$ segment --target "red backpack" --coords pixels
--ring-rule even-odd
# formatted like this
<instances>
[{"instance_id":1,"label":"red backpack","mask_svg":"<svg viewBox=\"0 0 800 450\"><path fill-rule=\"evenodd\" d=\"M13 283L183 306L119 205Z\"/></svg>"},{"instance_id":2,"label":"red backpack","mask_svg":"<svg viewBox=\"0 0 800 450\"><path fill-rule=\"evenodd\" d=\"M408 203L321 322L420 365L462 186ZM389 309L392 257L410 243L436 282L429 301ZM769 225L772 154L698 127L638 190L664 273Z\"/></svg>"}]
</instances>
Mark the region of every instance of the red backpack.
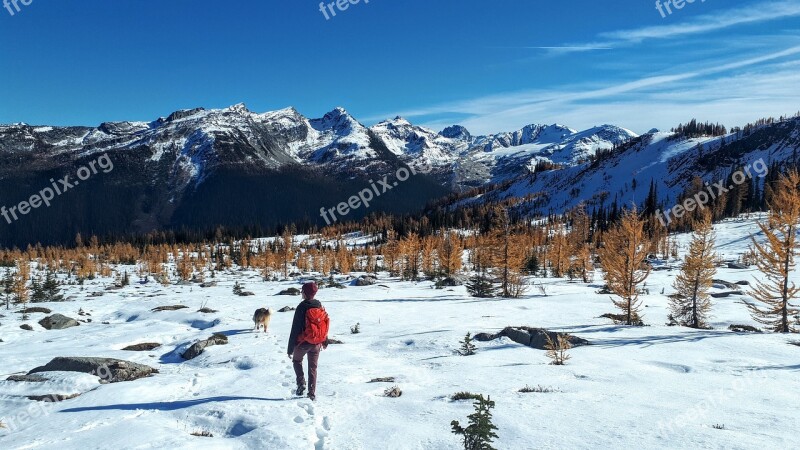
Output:
<instances>
[{"instance_id":1,"label":"red backpack","mask_svg":"<svg viewBox=\"0 0 800 450\"><path fill-rule=\"evenodd\" d=\"M329 327L329 317L323 308L312 308L306 311L306 321L304 330L297 339L298 343L306 342L315 345L324 343L327 338Z\"/></svg>"}]
</instances>

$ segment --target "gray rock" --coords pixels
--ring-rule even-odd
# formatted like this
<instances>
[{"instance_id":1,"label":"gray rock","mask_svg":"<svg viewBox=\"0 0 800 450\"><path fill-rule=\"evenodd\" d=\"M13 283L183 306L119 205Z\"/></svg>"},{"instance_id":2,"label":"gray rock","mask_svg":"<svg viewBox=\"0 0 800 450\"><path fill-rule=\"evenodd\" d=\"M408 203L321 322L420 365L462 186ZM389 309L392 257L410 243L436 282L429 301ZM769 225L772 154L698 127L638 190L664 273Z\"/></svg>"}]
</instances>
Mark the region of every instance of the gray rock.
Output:
<instances>
[{"instance_id":1,"label":"gray rock","mask_svg":"<svg viewBox=\"0 0 800 450\"><path fill-rule=\"evenodd\" d=\"M26 308L16 312L22 314L39 313L49 314L52 312L50 309L42 307L29 307L31 308Z\"/></svg>"},{"instance_id":2,"label":"gray rock","mask_svg":"<svg viewBox=\"0 0 800 450\"><path fill-rule=\"evenodd\" d=\"M282 308L277 311L282 313L286 312L289 312L295 310L295 308L294 307L286 306Z\"/></svg>"},{"instance_id":3,"label":"gray rock","mask_svg":"<svg viewBox=\"0 0 800 450\"><path fill-rule=\"evenodd\" d=\"M49 380L49 379L40 375L36 374L28 374L24 375L13 375L8 377L5 381L20 382L27 382L36 383L45 382Z\"/></svg>"},{"instance_id":4,"label":"gray rock","mask_svg":"<svg viewBox=\"0 0 800 450\"><path fill-rule=\"evenodd\" d=\"M397 398L401 396L402 396L402 392L400 388L397 386L384 390L384 396L390 398Z\"/></svg>"},{"instance_id":5,"label":"gray rock","mask_svg":"<svg viewBox=\"0 0 800 450\"><path fill-rule=\"evenodd\" d=\"M35 401L48 402L59 402L71 399L76 398L82 394L77 393L77 394L64 395L62 394L35 395L27 396L27 399Z\"/></svg>"},{"instance_id":6,"label":"gray rock","mask_svg":"<svg viewBox=\"0 0 800 450\"><path fill-rule=\"evenodd\" d=\"M79 322L74 319L64 316L60 314L53 314L53 315L46 317L38 322L41 326L48 330L60 330L80 325Z\"/></svg>"},{"instance_id":7,"label":"gray rock","mask_svg":"<svg viewBox=\"0 0 800 450\"><path fill-rule=\"evenodd\" d=\"M99 377L105 382L114 383L118 382L131 381L158 373L157 369L145 365L117 359L109 358L85 357L56 357L44 366L38 367L28 372L29 375L36 373L58 371L88 373Z\"/></svg>"},{"instance_id":8,"label":"gray rock","mask_svg":"<svg viewBox=\"0 0 800 450\"><path fill-rule=\"evenodd\" d=\"M373 275L362 275L357 279L352 282L352 285L357 287L370 286L376 284L377 281L377 277Z\"/></svg>"},{"instance_id":9,"label":"gray rock","mask_svg":"<svg viewBox=\"0 0 800 450\"><path fill-rule=\"evenodd\" d=\"M449 276L437 282L436 285L439 287L452 287L461 286L465 284L464 280L458 277L453 276Z\"/></svg>"},{"instance_id":10,"label":"gray rock","mask_svg":"<svg viewBox=\"0 0 800 450\"><path fill-rule=\"evenodd\" d=\"M544 329L527 327L507 327L499 333L493 335L485 333L479 333L474 339L481 341L493 340L502 337L507 337L517 343L533 348L541 350L546 350L547 340L547 335L556 343L559 336L564 336L564 333L552 332ZM590 345L590 342L576 336L570 335L569 341L572 347L577 347ZM481 339L477 339L480 335Z\"/></svg>"},{"instance_id":11,"label":"gray rock","mask_svg":"<svg viewBox=\"0 0 800 450\"><path fill-rule=\"evenodd\" d=\"M27 331L33 331L33 328L28 324L23 324L19 326L21 327L20 328Z\"/></svg>"},{"instance_id":12,"label":"gray rock","mask_svg":"<svg viewBox=\"0 0 800 450\"><path fill-rule=\"evenodd\" d=\"M171 311L172 311L189 308L185 305L172 305L170 306L162 306L154 308L151 310L152 312Z\"/></svg>"},{"instance_id":13,"label":"gray rock","mask_svg":"<svg viewBox=\"0 0 800 450\"><path fill-rule=\"evenodd\" d=\"M298 289L293 287L284 290L278 293L277 295L293 296L302 294L300 293L302 292Z\"/></svg>"},{"instance_id":14,"label":"gray rock","mask_svg":"<svg viewBox=\"0 0 800 450\"><path fill-rule=\"evenodd\" d=\"M730 262L729 264L728 262L728 268L731 269L740 270L744 270L749 269L749 266L743 264Z\"/></svg>"},{"instance_id":15,"label":"gray rock","mask_svg":"<svg viewBox=\"0 0 800 450\"><path fill-rule=\"evenodd\" d=\"M205 282L201 284L200 285L201 288L215 287L217 286L217 282L215 281L208 281L210 282Z\"/></svg>"},{"instance_id":16,"label":"gray rock","mask_svg":"<svg viewBox=\"0 0 800 450\"><path fill-rule=\"evenodd\" d=\"M395 381L395 377L378 377L380 378L375 378L369 381L368 383L394 383Z\"/></svg>"},{"instance_id":17,"label":"gray rock","mask_svg":"<svg viewBox=\"0 0 800 450\"><path fill-rule=\"evenodd\" d=\"M152 350L161 346L161 344L157 343L141 343L127 346L120 350L127 351L148 351Z\"/></svg>"},{"instance_id":18,"label":"gray rock","mask_svg":"<svg viewBox=\"0 0 800 450\"><path fill-rule=\"evenodd\" d=\"M208 339L201 341L195 343L180 356L186 360L190 360L199 356L207 347L217 345L224 345L228 344L228 340L227 336L220 334L215 334Z\"/></svg>"}]
</instances>

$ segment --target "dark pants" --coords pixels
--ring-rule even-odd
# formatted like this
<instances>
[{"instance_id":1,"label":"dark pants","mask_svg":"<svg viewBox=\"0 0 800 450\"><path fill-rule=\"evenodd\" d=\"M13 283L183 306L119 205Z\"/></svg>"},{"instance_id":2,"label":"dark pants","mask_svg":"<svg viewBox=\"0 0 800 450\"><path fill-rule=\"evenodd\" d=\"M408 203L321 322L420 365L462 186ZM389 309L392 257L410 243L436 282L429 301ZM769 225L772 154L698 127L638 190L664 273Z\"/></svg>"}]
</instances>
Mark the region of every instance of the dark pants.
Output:
<instances>
[{"instance_id":1,"label":"dark pants","mask_svg":"<svg viewBox=\"0 0 800 450\"><path fill-rule=\"evenodd\" d=\"M304 356L308 355L308 370L309 374L308 393L309 398L314 399L316 388L318 360L322 346L321 344L315 345L307 343L301 343L296 346L294 350L292 360L298 386L305 386L305 378L302 365Z\"/></svg>"}]
</instances>

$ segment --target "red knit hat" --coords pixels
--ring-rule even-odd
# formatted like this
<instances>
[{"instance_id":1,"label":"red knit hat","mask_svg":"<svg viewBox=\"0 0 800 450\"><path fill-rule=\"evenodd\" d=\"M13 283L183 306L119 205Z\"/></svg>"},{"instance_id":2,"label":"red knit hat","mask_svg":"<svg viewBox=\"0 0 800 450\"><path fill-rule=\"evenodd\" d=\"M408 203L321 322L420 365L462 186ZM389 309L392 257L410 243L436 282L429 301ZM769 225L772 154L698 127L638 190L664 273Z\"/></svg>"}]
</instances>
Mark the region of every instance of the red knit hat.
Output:
<instances>
[{"instance_id":1,"label":"red knit hat","mask_svg":"<svg viewBox=\"0 0 800 450\"><path fill-rule=\"evenodd\" d=\"M315 282L307 282L302 287L302 292L307 300L312 300L317 292L318 291L318 287Z\"/></svg>"}]
</instances>

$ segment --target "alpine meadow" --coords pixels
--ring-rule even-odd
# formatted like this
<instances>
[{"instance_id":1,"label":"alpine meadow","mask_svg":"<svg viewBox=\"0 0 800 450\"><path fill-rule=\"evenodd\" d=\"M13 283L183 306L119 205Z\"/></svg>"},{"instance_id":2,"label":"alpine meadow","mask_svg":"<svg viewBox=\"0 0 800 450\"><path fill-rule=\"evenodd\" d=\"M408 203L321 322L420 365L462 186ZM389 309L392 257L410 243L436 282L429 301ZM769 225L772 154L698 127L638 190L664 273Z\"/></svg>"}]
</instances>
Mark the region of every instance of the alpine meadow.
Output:
<instances>
[{"instance_id":1,"label":"alpine meadow","mask_svg":"<svg viewBox=\"0 0 800 450\"><path fill-rule=\"evenodd\" d=\"M212 0L6 2L0 34L6 45L0 109L0 450L132 449L443 450L544 449L745 449L797 447L796 425L800 418L800 117L800 3L792 0L666 1L616 4L584 0L561 3L359 0L278 3L249 0L223 5Z\"/></svg>"}]
</instances>

